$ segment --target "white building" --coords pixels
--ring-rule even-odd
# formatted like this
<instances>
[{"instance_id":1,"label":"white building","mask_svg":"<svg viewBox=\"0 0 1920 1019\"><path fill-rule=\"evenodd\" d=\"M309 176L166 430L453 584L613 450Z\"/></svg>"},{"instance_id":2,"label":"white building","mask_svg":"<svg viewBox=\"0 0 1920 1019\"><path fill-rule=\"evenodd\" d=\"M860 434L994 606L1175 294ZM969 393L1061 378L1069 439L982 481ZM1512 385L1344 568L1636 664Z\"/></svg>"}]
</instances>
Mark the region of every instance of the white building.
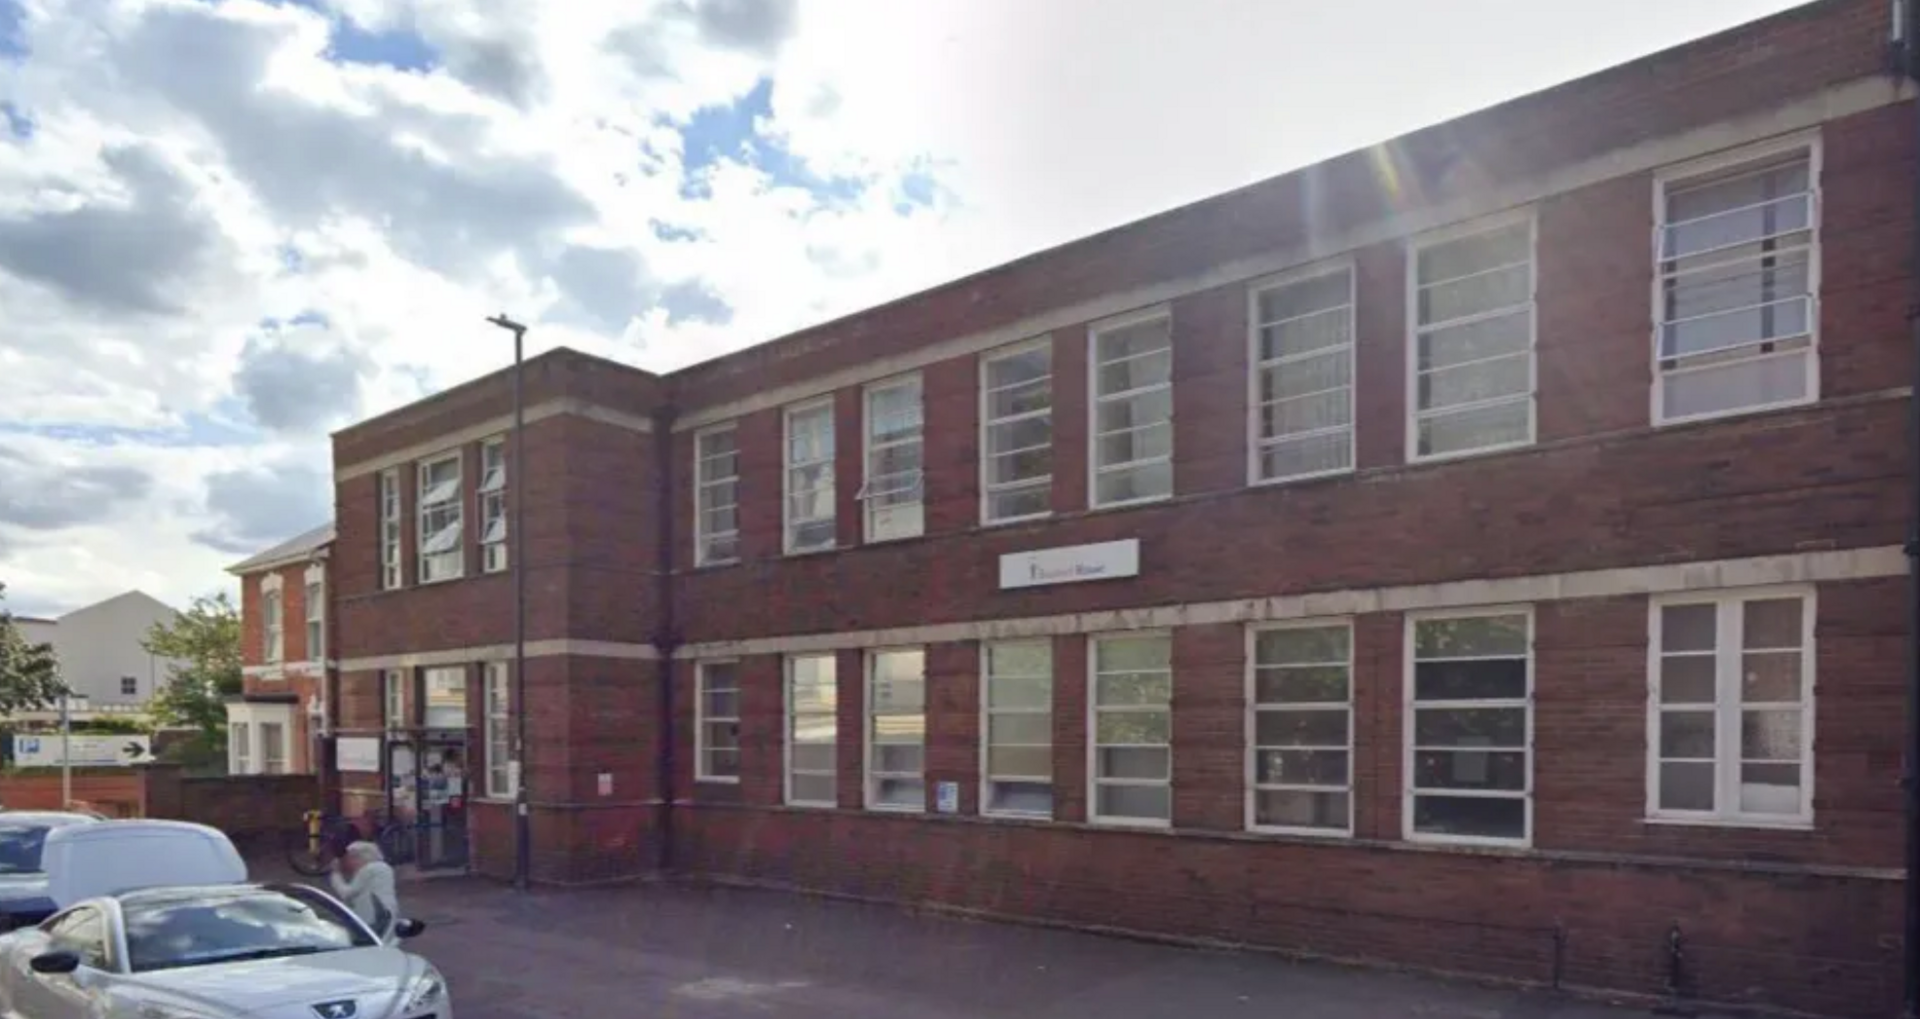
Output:
<instances>
[{"instance_id":1,"label":"white building","mask_svg":"<svg viewBox=\"0 0 1920 1019\"><path fill-rule=\"evenodd\" d=\"M15 617L27 641L52 643L59 661L60 676L75 696L95 709L145 704L167 680L170 660L148 654L141 642L154 623L169 624L178 616L176 610L139 591L131 591L50 619Z\"/></svg>"}]
</instances>

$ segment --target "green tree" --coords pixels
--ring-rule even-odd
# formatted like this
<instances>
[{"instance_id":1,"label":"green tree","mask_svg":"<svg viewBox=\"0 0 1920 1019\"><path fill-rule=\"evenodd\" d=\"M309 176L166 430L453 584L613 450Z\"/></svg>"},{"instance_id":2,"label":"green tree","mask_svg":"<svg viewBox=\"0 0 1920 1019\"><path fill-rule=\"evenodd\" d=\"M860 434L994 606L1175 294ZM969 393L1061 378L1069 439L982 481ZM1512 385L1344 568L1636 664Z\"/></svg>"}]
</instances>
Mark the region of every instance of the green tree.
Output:
<instances>
[{"instance_id":1,"label":"green tree","mask_svg":"<svg viewBox=\"0 0 1920 1019\"><path fill-rule=\"evenodd\" d=\"M224 593L211 597L199 597L170 624L155 623L141 643L149 653L173 660L165 683L150 706L154 715L163 725L191 730L192 736L175 745L174 756L183 763L202 764L224 760L226 747L226 698L240 694L242 687L241 622L238 610Z\"/></svg>"},{"instance_id":2,"label":"green tree","mask_svg":"<svg viewBox=\"0 0 1920 1019\"><path fill-rule=\"evenodd\" d=\"M47 644L32 644L27 641L9 612L0 605L0 717L18 712L44 709L57 703L66 688L59 677L57 660L53 648ZM0 584L0 600L4 599L5 584Z\"/></svg>"}]
</instances>

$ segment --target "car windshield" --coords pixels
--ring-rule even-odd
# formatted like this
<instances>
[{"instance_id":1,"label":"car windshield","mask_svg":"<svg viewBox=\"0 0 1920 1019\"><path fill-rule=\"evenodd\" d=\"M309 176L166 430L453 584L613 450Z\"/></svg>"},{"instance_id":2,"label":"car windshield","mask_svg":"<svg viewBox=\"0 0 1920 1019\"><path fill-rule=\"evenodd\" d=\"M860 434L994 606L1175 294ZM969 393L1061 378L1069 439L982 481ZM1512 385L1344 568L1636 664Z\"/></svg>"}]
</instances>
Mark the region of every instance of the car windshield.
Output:
<instances>
[{"instance_id":1,"label":"car windshield","mask_svg":"<svg viewBox=\"0 0 1920 1019\"><path fill-rule=\"evenodd\" d=\"M314 893L295 888L262 888L126 901L122 902L130 969L138 972L302 955L372 946L377 943L338 907Z\"/></svg>"},{"instance_id":2,"label":"car windshield","mask_svg":"<svg viewBox=\"0 0 1920 1019\"><path fill-rule=\"evenodd\" d=\"M0 875L32 874L40 872L43 845L51 826L45 823L21 824L0 824Z\"/></svg>"}]
</instances>

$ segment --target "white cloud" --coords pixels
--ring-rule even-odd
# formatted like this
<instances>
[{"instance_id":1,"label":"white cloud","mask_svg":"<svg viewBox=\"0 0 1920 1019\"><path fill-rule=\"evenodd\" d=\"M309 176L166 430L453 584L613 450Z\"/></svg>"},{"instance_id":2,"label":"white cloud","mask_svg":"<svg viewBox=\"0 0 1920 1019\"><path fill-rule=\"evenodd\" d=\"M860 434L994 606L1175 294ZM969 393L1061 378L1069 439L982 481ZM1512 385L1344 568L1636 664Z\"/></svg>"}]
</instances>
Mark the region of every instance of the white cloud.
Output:
<instances>
[{"instance_id":1,"label":"white cloud","mask_svg":"<svg viewBox=\"0 0 1920 1019\"><path fill-rule=\"evenodd\" d=\"M32 126L23 139L0 117L0 344L0 484L32 489L0 492L0 576L14 608L62 609L136 585L173 601L225 583L218 569L244 549L306 529L327 511L325 431L353 415L377 413L506 363L506 342L481 319L501 310L534 323L533 351L562 343L664 371L1776 9L1791 0L1690 0L1655 19L1595 19L1530 0L1462 0L1458 4L1113 0L659 0L623 5L496 0L3 0L25 12L26 57L0 52L0 101ZM762 159L739 159L740 117L700 120L714 137L682 131L700 109L733 105L770 77L771 107L753 126ZM433 53L433 70L402 71L376 61Z\"/></svg>"}]
</instances>

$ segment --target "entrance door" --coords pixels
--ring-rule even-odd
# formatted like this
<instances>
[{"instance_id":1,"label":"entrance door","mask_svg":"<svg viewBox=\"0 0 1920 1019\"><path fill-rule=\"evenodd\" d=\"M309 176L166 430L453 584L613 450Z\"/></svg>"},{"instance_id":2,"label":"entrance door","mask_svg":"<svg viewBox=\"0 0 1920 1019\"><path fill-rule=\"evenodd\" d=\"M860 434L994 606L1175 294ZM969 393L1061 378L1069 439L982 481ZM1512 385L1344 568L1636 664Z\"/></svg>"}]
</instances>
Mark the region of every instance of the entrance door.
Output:
<instances>
[{"instance_id":1,"label":"entrance door","mask_svg":"<svg viewBox=\"0 0 1920 1019\"><path fill-rule=\"evenodd\" d=\"M466 764L468 759L466 730L453 732L428 732L423 737L416 780L418 805L416 846L418 866L422 869L463 869L468 865L469 853L467 817L468 783Z\"/></svg>"}]
</instances>

